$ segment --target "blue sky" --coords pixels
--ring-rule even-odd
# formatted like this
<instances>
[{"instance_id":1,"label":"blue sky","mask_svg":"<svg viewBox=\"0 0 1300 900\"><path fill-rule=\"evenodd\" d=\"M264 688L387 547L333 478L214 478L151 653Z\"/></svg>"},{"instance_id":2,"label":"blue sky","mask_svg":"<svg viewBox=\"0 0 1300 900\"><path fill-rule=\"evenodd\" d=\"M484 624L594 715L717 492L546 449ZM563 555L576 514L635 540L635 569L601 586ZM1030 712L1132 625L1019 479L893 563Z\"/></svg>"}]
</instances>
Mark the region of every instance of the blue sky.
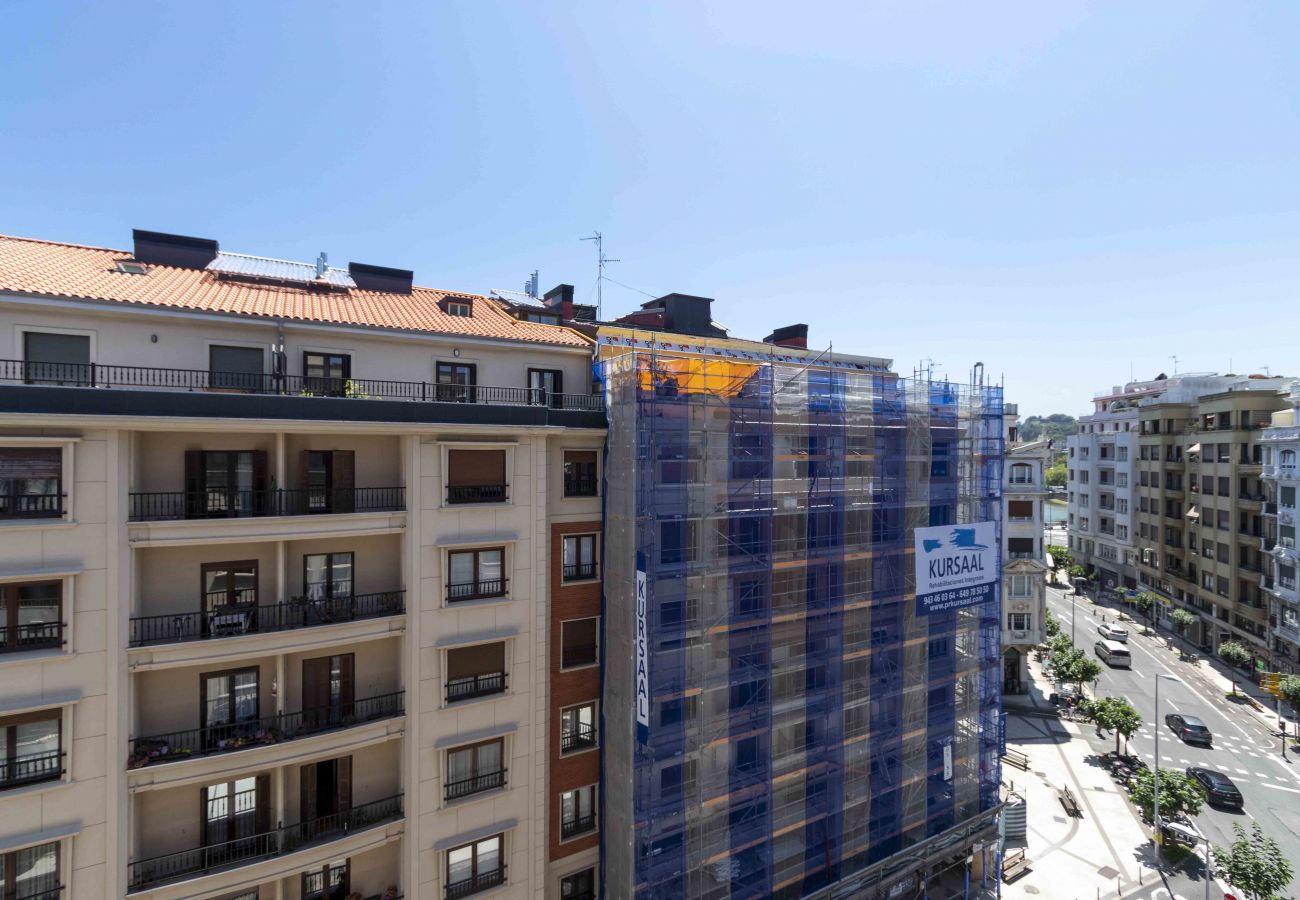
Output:
<instances>
[{"instance_id":1,"label":"blue sky","mask_svg":"<svg viewBox=\"0 0 1300 900\"><path fill-rule=\"evenodd\" d=\"M124 248L133 226L218 238L225 249L306 260L317 254L414 269L421 284L472 291L518 286L538 267L544 288L563 281L592 296L595 251L577 238L601 228L617 281L652 294L678 291L716 297L715 316L739 335L762 338L771 327L807 320L812 345L893 357L903 373L927 357L958 379L982 360L1026 413L1086 412L1093 391L1138 375L1191 370L1300 372L1295 344L1300 276L1300 63L1295 52L1300 6L1293 3L771 3L488 2L6 3L7 50L0 58L0 232ZM605 313L630 310L644 295L608 285Z\"/></svg>"}]
</instances>

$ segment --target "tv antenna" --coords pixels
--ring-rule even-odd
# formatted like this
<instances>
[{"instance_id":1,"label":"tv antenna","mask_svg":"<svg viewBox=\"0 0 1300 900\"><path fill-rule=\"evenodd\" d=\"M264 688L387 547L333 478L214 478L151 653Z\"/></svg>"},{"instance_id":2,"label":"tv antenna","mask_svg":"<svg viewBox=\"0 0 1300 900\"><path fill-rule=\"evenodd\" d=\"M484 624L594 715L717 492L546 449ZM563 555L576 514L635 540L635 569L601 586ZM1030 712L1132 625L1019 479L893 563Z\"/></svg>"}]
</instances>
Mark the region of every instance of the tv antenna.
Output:
<instances>
[{"instance_id":1,"label":"tv antenna","mask_svg":"<svg viewBox=\"0 0 1300 900\"><path fill-rule=\"evenodd\" d=\"M1174 375L1177 375L1178 371L1178 357L1175 355L1170 355L1169 357L1173 362Z\"/></svg>"},{"instance_id":2,"label":"tv antenna","mask_svg":"<svg viewBox=\"0 0 1300 900\"><path fill-rule=\"evenodd\" d=\"M598 252L598 265L596 317L598 322L601 317L601 310L603 295L603 289L604 271L607 264L622 261L618 259L613 259L606 257L603 251L603 234L598 230L593 232L592 236L584 237L579 240L594 241Z\"/></svg>"}]
</instances>

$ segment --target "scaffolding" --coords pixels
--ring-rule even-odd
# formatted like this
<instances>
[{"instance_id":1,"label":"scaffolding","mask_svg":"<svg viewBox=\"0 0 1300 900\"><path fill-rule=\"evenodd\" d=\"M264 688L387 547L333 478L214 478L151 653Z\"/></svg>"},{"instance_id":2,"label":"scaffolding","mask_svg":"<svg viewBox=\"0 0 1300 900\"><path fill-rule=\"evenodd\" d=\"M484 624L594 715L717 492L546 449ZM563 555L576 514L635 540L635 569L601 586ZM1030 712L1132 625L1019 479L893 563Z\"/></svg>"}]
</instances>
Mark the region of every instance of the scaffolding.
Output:
<instances>
[{"instance_id":1,"label":"scaffolding","mask_svg":"<svg viewBox=\"0 0 1300 900\"><path fill-rule=\"evenodd\" d=\"M1000 595L990 603L920 616L914 604L913 529L993 520L1001 533L1002 389L918 379L860 367L718 358L652 349L632 350L599 363L609 420L605 468L603 753L603 873L609 897L792 898L813 894L997 807L1000 778L998 754ZM648 727L637 728L638 569L645 584L644 649L649 690Z\"/></svg>"}]
</instances>

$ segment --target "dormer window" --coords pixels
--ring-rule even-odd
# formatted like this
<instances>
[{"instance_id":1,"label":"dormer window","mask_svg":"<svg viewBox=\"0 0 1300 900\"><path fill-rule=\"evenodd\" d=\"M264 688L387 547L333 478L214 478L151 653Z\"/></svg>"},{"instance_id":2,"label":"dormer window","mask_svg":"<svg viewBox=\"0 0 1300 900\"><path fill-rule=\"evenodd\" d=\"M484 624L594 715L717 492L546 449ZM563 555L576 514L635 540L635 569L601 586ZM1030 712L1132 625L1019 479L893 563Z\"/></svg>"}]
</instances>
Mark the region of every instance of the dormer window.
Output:
<instances>
[{"instance_id":1,"label":"dormer window","mask_svg":"<svg viewBox=\"0 0 1300 900\"><path fill-rule=\"evenodd\" d=\"M470 300L466 299L454 299L448 298L443 301L443 309L450 316L472 317L472 304Z\"/></svg>"},{"instance_id":2,"label":"dormer window","mask_svg":"<svg viewBox=\"0 0 1300 900\"><path fill-rule=\"evenodd\" d=\"M149 271L148 266L143 263L132 261L124 261L120 260L115 263L115 270L125 274L138 275L145 275Z\"/></svg>"}]
</instances>

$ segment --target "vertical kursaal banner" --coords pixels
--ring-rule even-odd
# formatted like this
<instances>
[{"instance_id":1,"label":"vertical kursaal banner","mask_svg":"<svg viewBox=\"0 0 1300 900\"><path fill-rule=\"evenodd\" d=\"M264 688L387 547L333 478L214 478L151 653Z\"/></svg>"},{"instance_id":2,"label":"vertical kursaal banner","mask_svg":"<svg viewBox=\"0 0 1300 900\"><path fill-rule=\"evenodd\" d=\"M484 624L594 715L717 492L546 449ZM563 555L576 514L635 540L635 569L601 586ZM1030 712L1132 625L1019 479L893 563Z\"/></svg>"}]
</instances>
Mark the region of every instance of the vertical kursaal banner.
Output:
<instances>
[{"instance_id":1,"label":"vertical kursaal banner","mask_svg":"<svg viewBox=\"0 0 1300 900\"><path fill-rule=\"evenodd\" d=\"M648 603L647 588L646 559L643 553L638 553L635 590L636 633L635 642L636 656L635 689L636 727L638 740L643 744L648 743L649 733L648 633L647 610Z\"/></svg>"}]
</instances>

